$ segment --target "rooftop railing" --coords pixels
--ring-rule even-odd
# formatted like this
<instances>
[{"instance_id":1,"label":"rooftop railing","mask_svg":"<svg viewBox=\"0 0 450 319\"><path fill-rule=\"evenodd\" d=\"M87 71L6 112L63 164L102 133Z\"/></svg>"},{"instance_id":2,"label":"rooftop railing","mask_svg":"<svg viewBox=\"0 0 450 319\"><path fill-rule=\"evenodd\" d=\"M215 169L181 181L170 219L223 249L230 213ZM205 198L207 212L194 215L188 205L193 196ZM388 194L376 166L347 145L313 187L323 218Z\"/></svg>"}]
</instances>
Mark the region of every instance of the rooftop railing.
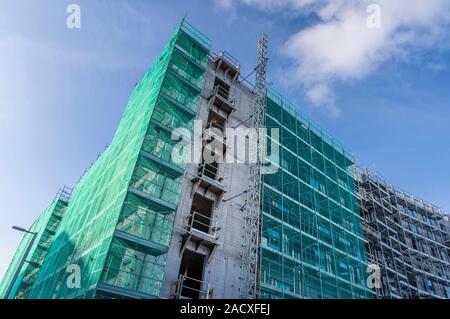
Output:
<instances>
[{"instance_id":1,"label":"rooftop railing","mask_svg":"<svg viewBox=\"0 0 450 319\"><path fill-rule=\"evenodd\" d=\"M188 35L194 40L207 50L209 51L211 47L212 42L207 36L202 33L192 25L185 20L183 20L179 28L182 31Z\"/></svg>"}]
</instances>

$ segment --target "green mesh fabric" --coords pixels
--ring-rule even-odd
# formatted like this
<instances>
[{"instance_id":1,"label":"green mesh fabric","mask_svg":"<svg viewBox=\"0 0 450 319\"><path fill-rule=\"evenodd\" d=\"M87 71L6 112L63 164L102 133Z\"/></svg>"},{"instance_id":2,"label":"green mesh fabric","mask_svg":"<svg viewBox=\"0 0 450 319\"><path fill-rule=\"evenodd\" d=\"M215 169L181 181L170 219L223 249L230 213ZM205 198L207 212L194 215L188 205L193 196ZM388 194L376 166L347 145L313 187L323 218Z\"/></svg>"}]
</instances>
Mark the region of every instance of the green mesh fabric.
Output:
<instances>
[{"instance_id":1,"label":"green mesh fabric","mask_svg":"<svg viewBox=\"0 0 450 319\"><path fill-rule=\"evenodd\" d=\"M200 91L211 42L188 23L184 22L175 31L173 37L160 56L135 88L111 144L82 178L73 193L65 215L30 293L30 298L90 298L119 297L118 291L125 297L132 295L144 297L158 297L164 272L166 253L172 234L174 215L178 203L183 167L172 168L170 155L174 142L162 130L175 128L179 126L190 128L198 108ZM67 267L73 264L80 266L81 282L80 288L72 288L65 283L68 277Z\"/></svg>"},{"instance_id":2,"label":"green mesh fabric","mask_svg":"<svg viewBox=\"0 0 450 319\"><path fill-rule=\"evenodd\" d=\"M274 91L269 90L266 101L266 128L280 128L280 168L277 173L264 175L262 226L262 238L260 284L261 297L266 298L372 298L372 290L366 288L367 262L362 226L359 213L359 201L356 195L356 184L353 172L353 161L350 153L303 115L296 108ZM268 137L268 146L271 137L269 132Z\"/></svg>"},{"instance_id":3,"label":"green mesh fabric","mask_svg":"<svg viewBox=\"0 0 450 319\"><path fill-rule=\"evenodd\" d=\"M23 238L9 267L0 285L0 295L4 298L15 298L20 299L27 298L29 292L34 283L39 272L43 261L53 241L55 235L68 203L69 194L64 191L59 193L52 202L40 215L30 228L30 231L37 233L35 240L28 253L25 257L26 262L23 265L13 285L13 288L6 297L7 290L21 261L25 254L27 248L31 242L33 235L26 233Z\"/></svg>"}]
</instances>

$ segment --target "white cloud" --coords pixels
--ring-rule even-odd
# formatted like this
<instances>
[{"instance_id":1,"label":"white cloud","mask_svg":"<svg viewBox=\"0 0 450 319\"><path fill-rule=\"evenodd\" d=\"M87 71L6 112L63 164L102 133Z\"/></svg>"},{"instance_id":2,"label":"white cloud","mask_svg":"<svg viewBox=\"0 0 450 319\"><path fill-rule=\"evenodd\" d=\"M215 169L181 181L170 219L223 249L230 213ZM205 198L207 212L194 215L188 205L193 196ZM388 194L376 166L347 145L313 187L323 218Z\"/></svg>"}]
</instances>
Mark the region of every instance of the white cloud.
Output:
<instances>
[{"instance_id":1,"label":"white cloud","mask_svg":"<svg viewBox=\"0 0 450 319\"><path fill-rule=\"evenodd\" d=\"M224 9L230 9L234 8L237 4L241 3L245 5L255 7L261 10L268 11L274 11L288 8L299 9L304 9L305 6L312 4L318 0L214 0L215 5Z\"/></svg>"},{"instance_id":2,"label":"white cloud","mask_svg":"<svg viewBox=\"0 0 450 319\"><path fill-rule=\"evenodd\" d=\"M219 8L226 9L231 9L233 6L233 0L215 0L215 5Z\"/></svg>"},{"instance_id":3,"label":"white cloud","mask_svg":"<svg viewBox=\"0 0 450 319\"><path fill-rule=\"evenodd\" d=\"M307 92L307 96L312 103L313 106L325 108L329 115L333 117L337 117L341 114L341 110L335 105L334 100L334 94L331 89L330 86L325 83L316 83L309 85Z\"/></svg>"},{"instance_id":4,"label":"white cloud","mask_svg":"<svg viewBox=\"0 0 450 319\"><path fill-rule=\"evenodd\" d=\"M364 0L234 0L234 6L238 2L266 11L293 11L299 16L306 14L313 13L319 18L318 22L299 31L288 39L283 50L284 54L292 60L294 66L289 70L292 78L302 85L312 103L325 106L331 111L335 108L333 101L333 84L338 81L361 80L379 67L384 62L390 59L407 59L409 54L421 48L432 48L440 44L440 36L447 31L450 14L450 0L380 0L376 1ZM381 29L367 28L367 20L370 14L367 10L367 6L375 2L381 9ZM230 8L232 0L228 0Z\"/></svg>"}]
</instances>

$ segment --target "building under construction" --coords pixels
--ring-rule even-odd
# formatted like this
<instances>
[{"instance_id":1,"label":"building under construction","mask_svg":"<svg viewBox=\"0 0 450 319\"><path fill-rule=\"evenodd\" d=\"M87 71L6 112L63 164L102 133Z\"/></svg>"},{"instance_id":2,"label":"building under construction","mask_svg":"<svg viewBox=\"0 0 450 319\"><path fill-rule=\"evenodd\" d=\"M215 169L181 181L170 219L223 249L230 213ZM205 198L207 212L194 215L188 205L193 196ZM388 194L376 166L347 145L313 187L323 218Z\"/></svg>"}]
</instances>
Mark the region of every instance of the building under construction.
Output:
<instances>
[{"instance_id":1,"label":"building under construction","mask_svg":"<svg viewBox=\"0 0 450 319\"><path fill-rule=\"evenodd\" d=\"M450 265L449 236L450 230L448 218L440 209L400 190L369 171L360 170L358 174L359 193L362 204L362 214L368 242L369 258L372 264L380 266L381 276L381 286L376 290L377 298L450 298Z\"/></svg>"},{"instance_id":2,"label":"building under construction","mask_svg":"<svg viewBox=\"0 0 450 319\"><path fill-rule=\"evenodd\" d=\"M242 75L239 62L229 54L211 52L211 40L184 20L176 29L167 46L135 88L112 142L80 180L70 195L66 191L55 200L25 235L0 286L0 294L6 298L298 298L449 297L448 225L431 209L413 202L413 213L426 216L439 226L413 216L397 207L409 207L408 197L401 198L386 185L367 175L357 173L352 154L274 90L266 88L267 38L261 35L255 70L256 84L247 82L248 75ZM193 153L200 154L196 161L179 161L174 154L184 153L183 143L187 136L200 139L193 146ZM382 288L376 289L367 285L368 267L374 260L381 266ZM239 160L237 149L240 144L253 145L257 155L255 161ZM68 285L69 269L79 269L79 285ZM248 132L243 142L227 133L229 128ZM416 232L408 230L402 223L406 220L417 228ZM397 241L384 242L391 231L395 232ZM57 220L48 233L48 215ZM30 244L33 233L42 238ZM262 136L257 131L267 127ZM273 169L263 174L268 165Z\"/></svg>"}]
</instances>

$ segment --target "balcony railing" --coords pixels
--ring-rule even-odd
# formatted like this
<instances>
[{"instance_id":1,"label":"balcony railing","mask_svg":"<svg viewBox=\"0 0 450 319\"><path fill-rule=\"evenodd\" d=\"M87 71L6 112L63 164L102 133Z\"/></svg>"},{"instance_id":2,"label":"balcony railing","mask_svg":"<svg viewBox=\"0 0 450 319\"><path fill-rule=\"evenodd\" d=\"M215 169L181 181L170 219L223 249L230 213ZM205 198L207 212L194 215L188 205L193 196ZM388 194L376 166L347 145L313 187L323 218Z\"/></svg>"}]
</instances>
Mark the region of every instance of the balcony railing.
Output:
<instances>
[{"instance_id":1,"label":"balcony railing","mask_svg":"<svg viewBox=\"0 0 450 319\"><path fill-rule=\"evenodd\" d=\"M50 241L47 241L38 243L38 247L39 247L44 250L47 250L49 247L51 243L51 239Z\"/></svg>"},{"instance_id":2,"label":"balcony railing","mask_svg":"<svg viewBox=\"0 0 450 319\"><path fill-rule=\"evenodd\" d=\"M193 39L198 43L204 48L209 51L212 42L209 38L199 31L193 26L186 21L184 20L180 26L180 30L182 31Z\"/></svg>"},{"instance_id":3,"label":"balcony railing","mask_svg":"<svg viewBox=\"0 0 450 319\"><path fill-rule=\"evenodd\" d=\"M105 270L102 281L105 284L123 289L121 293L125 298L134 294L131 292L138 292L146 294L150 296L159 296L160 290L162 286L162 278L158 277L154 277L142 275L141 273L137 274L130 271L124 270L117 268L111 267L107 267ZM131 293L127 293L128 290Z\"/></svg>"},{"instance_id":4,"label":"balcony railing","mask_svg":"<svg viewBox=\"0 0 450 319\"><path fill-rule=\"evenodd\" d=\"M179 182L162 175L158 172L147 168L139 164L138 164L131 180L130 186L149 195L171 203L175 203L178 202L179 196Z\"/></svg>"},{"instance_id":5,"label":"balcony railing","mask_svg":"<svg viewBox=\"0 0 450 319\"><path fill-rule=\"evenodd\" d=\"M222 177L219 171L218 163L217 166L207 163L201 163L198 168L197 172L197 176L201 178L205 177L221 185L224 185L224 177Z\"/></svg>"},{"instance_id":6,"label":"balcony railing","mask_svg":"<svg viewBox=\"0 0 450 319\"><path fill-rule=\"evenodd\" d=\"M218 84L218 85L215 86L212 92L212 94L216 96L221 98L222 100L227 101L230 105L234 105L235 104L235 100L233 96L230 94L230 90L225 88Z\"/></svg>"},{"instance_id":7,"label":"balcony railing","mask_svg":"<svg viewBox=\"0 0 450 319\"><path fill-rule=\"evenodd\" d=\"M176 283L175 298L178 299L211 299L213 290L210 285L210 284L203 281L180 274L178 279Z\"/></svg>"},{"instance_id":8,"label":"balcony railing","mask_svg":"<svg viewBox=\"0 0 450 319\"><path fill-rule=\"evenodd\" d=\"M239 61L226 51L221 51L215 58L216 62L219 61L220 61L227 66L233 69L237 72L240 72L240 65Z\"/></svg>"},{"instance_id":9,"label":"balcony railing","mask_svg":"<svg viewBox=\"0 0 450 319\"><path fill-rule=\"evenodd\" d=\"M207 56L205 53L201 54L199 50L194 50L188 51L185 44L186 43L178 42L175 44L175 48L181 52L186 58L190 60L198 66L202 70L206 69L208 61Z\"/></svg>"},{"instance_id":10,"label":"balcony railing","mask_svg":"<svg viewBox=\"0 0 450 319\"><path fill-rule=\"evenodd\" d=\"M219 198L216 204L220 202L226 192L225 187L225 179L220 173L218 167L211 164L203 163L198 166L196 175L191 179L194 184L191 195L193 196L197 191L200 186L204 188L205 192L210 191L216 194Z\"/></svg>"},{"instance_id":11,"label":"balcony railing","mask_svg":"<svg viewBox=\"0 0 450 319\"><path fill-rule=\"evenodd\" d=\"M142 206L136 207L130 204L125 204L117 225L116 229L123 232L139 237L145 240L151 241L162 245L169 246L172 230L173 216L169 214L160 214L147 208Z\"/></svg>"},{"instance_id":12,"label":"balcony railing","mask_svg":"<svg viewBox=\"0 0 450 319\"><path fill-rule=\"evenodd\" d=\"M214 112L220 116L224 116L217 110L221 110L226 113L227 120L231 114L236 110L234 96L232 96L228 89L224 88L220 85L216 85L213 89L208 97L208 104L209 110Z\"/></svg>"},{"instance_id":13,"label":"balcony railing","mask_svg":"<svg viewBox=\"0 0 450 319\"><path fill-rule=\"evenodd\" d=\"M219 229L217 221L215 221L208 217L203 214L193 211L187 217L187 223L185 227L187 232L196 236L202 237L202 239L207 239L211 242L215 243L218 238L218 233L217 235Z\"/></svg>"},{"instance_id":14,"label":"balcony railing","mask_svg":"<svg viewBox=\"0 0 450 319\"><path fill-rule=\"evenodd\" d=\"M165 163L166 166L171 166L166 169L178 170L177 171L182 174L185 166L184 163L177 163L172 160L172 153L174 146L175 141L167 140L159 136L155 136L150 133L146 137L143 144L142 149L146 156L151 160L159 165Z\"/></svg>"},{"instance_id":15,"label":"balcony railing","mask_svg":"<svg viewBox=\"0 0 450 319\"><path fill-rule=\"evenodd\" d=\"M180 66L176 63L172 63L170 67L171 70L184 79L189 83L199 90L201 90L203 81L203 78L201 74L197 74L193 71Z\"/></svg>"},{"instance_id":16,"label":"balcony railing","mask_svg":"<svg viewBox=\"0 0 450 319\"><path fill-rule=\"evenodd\" d=\"M152 121L157 122L169 128L173 129L181 127L191 130L193 125L191 118L178 111L177 106L175 101L170 102L166 97L160 95L160 97L152 115ZM187 107L183 105L184 109Z\"/></svg>"},{"instance_id":17,"label":"balcony railing","mask_svg":"<svg viewBox=\"0 0 450 319\"><path fill-rule=\"evenodd\" d=\"M177 88L181 85L169 87L170 83L167 85L163 85L161 92L162 96L169 102L179 107L182 106L182 109L186 109L191 114L196 114L198 106L199 101L196 95L188 94ZM176 80L169 79L171 80L168 82L176 82Z\"/></svg>"}]
</instances>

